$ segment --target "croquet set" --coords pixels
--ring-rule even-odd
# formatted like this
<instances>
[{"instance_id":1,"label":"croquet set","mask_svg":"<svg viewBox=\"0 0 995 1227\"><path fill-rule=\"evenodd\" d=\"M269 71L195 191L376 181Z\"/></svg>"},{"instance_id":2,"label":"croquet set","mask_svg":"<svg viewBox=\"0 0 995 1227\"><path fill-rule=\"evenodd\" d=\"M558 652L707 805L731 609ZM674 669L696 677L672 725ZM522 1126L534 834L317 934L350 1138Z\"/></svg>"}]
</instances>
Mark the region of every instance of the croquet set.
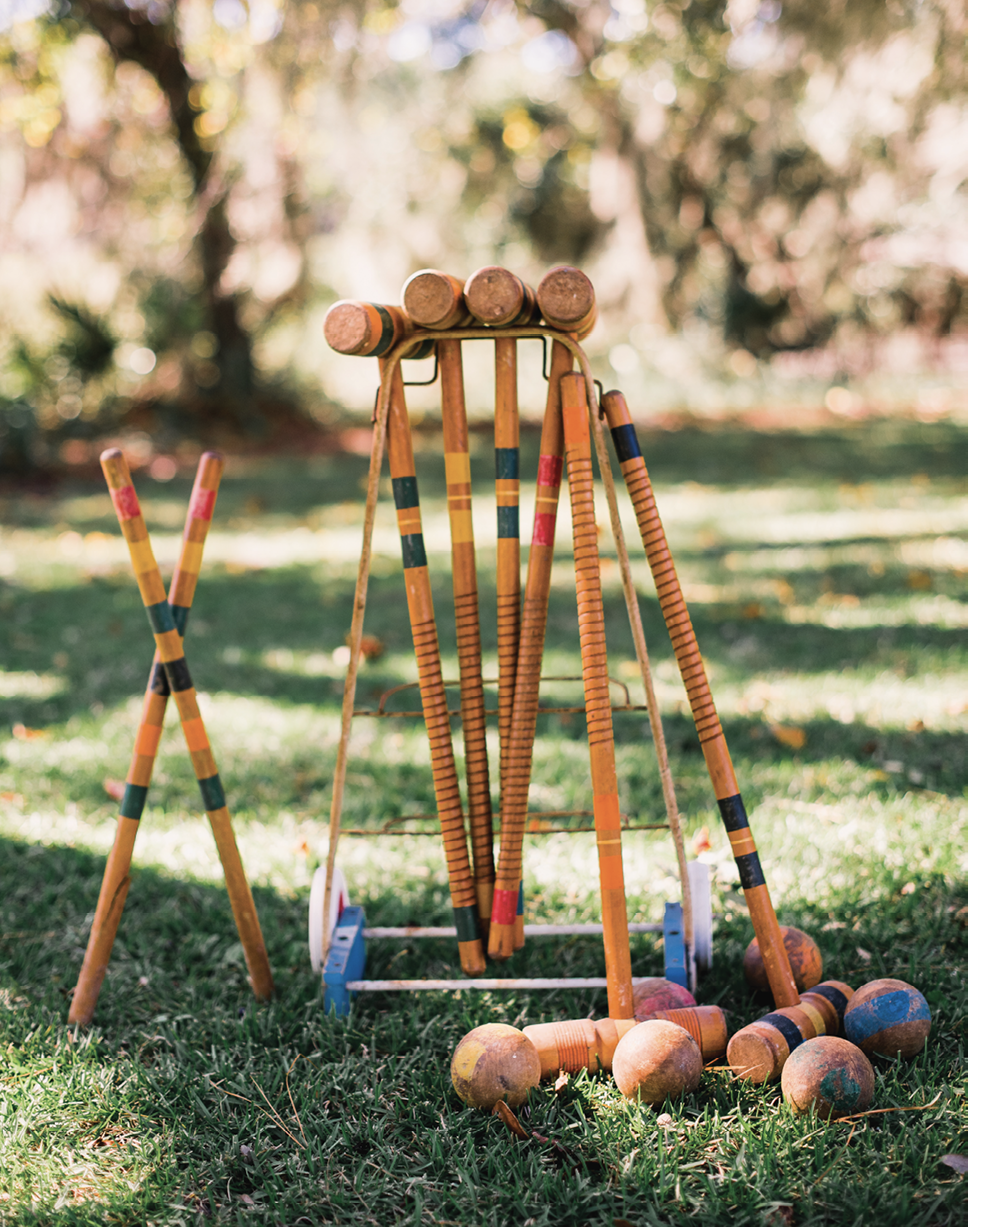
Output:
<instances>
[{"instance_id":1,"label":"croquet set","mask_svg":"<svg viewBox=\"0 0 995 1227\"><path fill-rule=\"evenodd\" d=\"M402 288L402 307L347 300L332 305L323 324L327 343L339 353L378 358L380 376L330 814L328 859L315 873L308 912L312 969L322 977L325 1010L345 1015L355 992L605 987L609 1018L562 1021L518 1029L491 1023L461 1040L452 1060L453 1086L465 1102L509 1117L543 1076L610 1069L623 1094L656 1103L696 1087L703 1065L725 1060L735 1075L757 1083L780 1078L789 1103L830 1117L865 1110L875 1078L866 1054L914 1056L925 1044L931 1020L923 994L901 981L879 980L858 989L822 977L822 959L811 937L779 926L631 417L621 392L601 392L581 344L598 319L593 287L583 271L555 267L532 290L510 271L490 265L464 281L431 269L414 274ZM398 523L406 596L454 920L452 927L368 928L337 863L372 553L372 537L385 451ZM132 851L149 786L169 694L173 697L217 846L255 996L265 1001L274 989L268 958L182 644L222 469L221 457L206 452L195 478L179 562L166 595L125 459L112 448L101 461L157 647L118 820L69 1021L90 1023L127 894ZM524 925L523 850L536 729L560 487L565 474L571 519L584 707L586 720L602 914L599 925ZM728 1038L724 1011L695 1001L697 972L711 964L711 928L708 866L685 859L677 804L605 435L610 436L632 506L754 929L743 967L753 987L771 992L776 1009ZM622 864L623 825L616 778L613 717L617 710L646 710L682 889L656 925L628 923ZM458 710L449 710L424 541L402 360L433 358L440 389L460 694ZM495 387L497 710L486 709L462 346L481 339L494 345ZM611 704L595 510L593 437L646 704ZM523 588L519 522L518 341L535 339L550 348L533 525ZM539 980L487 977L487 961L504 962L530 938L598 931L604 941L604 977ZM399 937L455 938L463 976L449 980L364 980L366 941ZM629 943L632 931L658 931L664 940L664 976L632 980ZM496 829L485 731L496 715L499 740L499 811ZM451 720L462 721L466 812L453 748Z\"/></svg>"}]
</instances>

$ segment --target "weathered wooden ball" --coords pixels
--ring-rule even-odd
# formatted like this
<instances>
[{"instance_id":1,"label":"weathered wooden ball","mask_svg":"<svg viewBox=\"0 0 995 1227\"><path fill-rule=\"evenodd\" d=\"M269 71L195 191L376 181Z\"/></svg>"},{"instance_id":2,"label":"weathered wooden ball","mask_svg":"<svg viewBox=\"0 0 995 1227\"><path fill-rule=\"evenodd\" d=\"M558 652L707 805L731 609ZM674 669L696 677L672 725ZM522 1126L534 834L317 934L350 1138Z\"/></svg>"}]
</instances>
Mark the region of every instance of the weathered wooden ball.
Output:
<instances>
[{"instance_id":1,"label":"weathered wooden ball","mask_svg":"<svg viewBox=\"0 0 995 1227\"><path fill-rule=\"evenodd\" d=\"M451 1064L451 1077L454 1088L461 1099L472 1107L490 1110L501 1099L511 1107L520 1106L540 1081L541 1067L539 1055L534 1045L522 1031L508 1024L484 1024L468 1032L455 1048Z\"/></svg>"},{"instance_id":2,"label":"weathered wooden ball","mask_svg":"<svg viewBox=\"0 0 995 1227\"><path fill-rule=\"evenodd\" d=\"M809 989L820 981L823 967L821 952L813 939L802 931L793 927L779 926L799 994ZM757 991L770 992L769 982L760 952L758 942L755 937L747 947L744 957L744 973L749 986Z\"/></svg>"},{"instance_id":3,"label":"weathered wooden ball","mask_svg":"<svg viewBox=\"0 0 995 1227\"><path fill-rule=\"evenodd\" d=\"M870 1061L858 1047L841 1037L821 1036L803 1043L792 1052L785 1062L781 1076L781 1085L784 1098L798 1114L813 1110L818 1117L825 1120L857 1113L866 1109L872 1101L875 1078Z\"/></svg>"},{"instance_id":4,"label":"weathered wooden ball","mask_svg":"<svg viewBox=\"0 0 995 1227\"><path fill-rule=\"evenodd\" d=\"M848 1004L844 1017L844 1029L847 1038L865 1053L887 1057L903 1056L908 1058L918 1054L923 1048L931 1028L931 1014L924 995L910 984L896 979L884 978L867 983L857 990Z\"/></svg>"},{"instance_id":5,"label":"weathered wooden ball","mask_svg":"<svg viewBox=\"0 0 995 1227\"><path fill-rule=\"evenodd\" d=\"M696 1006L695 998L686 988L663 977L652 977L633 983L634 1016L638 1022L656 1018L660 1011Z\"/></svg>"},{"instance_id":6,"label":"weathered wooden ball","mask_svg":"<svg viewBox=\"0 0 995 1227\"><path fill-rule=\"evenodd\" d=\"M619 1090L629 1099L640 1099L645 1103L655 1105L668 1098L676 1098L698 1086L702 1070L702 1058L699 1048L686 1030L673 1022L651 1019L637 1024L621 1038L613 1056L612 1073Z\"/></svg>"}]
</instances>

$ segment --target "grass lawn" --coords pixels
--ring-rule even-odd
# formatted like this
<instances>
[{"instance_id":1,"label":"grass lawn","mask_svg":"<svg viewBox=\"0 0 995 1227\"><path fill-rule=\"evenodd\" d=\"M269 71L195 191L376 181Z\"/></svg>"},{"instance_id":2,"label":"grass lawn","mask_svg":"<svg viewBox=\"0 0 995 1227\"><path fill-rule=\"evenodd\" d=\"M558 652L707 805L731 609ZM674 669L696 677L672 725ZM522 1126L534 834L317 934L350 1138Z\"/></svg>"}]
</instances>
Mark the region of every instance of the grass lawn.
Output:
<instances>
[{"instance_id":1,"label":"grass lawn","mask_svg":"<svg viewBox=\"0 0 995 1227\"><path fill-rule=\"evenodd\" d=\"M606 1015L604 991L360 997L347 1021L324 1016L307 952L307 892L325 842L367 463L361 456L229 461L188 631L187 648L273 964L278 994L266 1007L253 1003L216 856L172 706L138 842L130 895L92 1030L75 1035L65 1022L117 816L105 783L125 777L152 640L102 480L0 497L0 1226L183 1223L639 1224L941 1224L967 1221L967 1178L941 1159L967 1153L966 452L963 423L895 416L759 431L743 421L642 436L644 448L780 921L810 931L823 951L826 976L857 986L884 975L911 981L927 995L934 1023L925 1052L908 1063L878 1062L873 1114L832 1125L791 1115L777 1088L741 1085L723 1068L705 1071L699 1089L660 1111L623 1101L609 1077L584 1075L534 1092L521 1120L549 1141L517 1142L497 1118L463 1108L449 1084L449 1059L461 1035L478 1024ZM356 720L344 821L354 831L408 816L408 836L344 836L338 860L370 924L450 923L441 844L422 815L434 809L427 744L416 719ZM732 1031L770 1008L744 985L740 963L752 931L645 563L635 568L686 832L712 867L716 957L697 999L727 1008ZM417 677L404 606L396 525L384 484L366 629L386 650L360 673L360 707ZM598 919L594 837L536 831L526 842L528 921ZM591 807L583 716L540 716L530 801L536 811ZM457 678L441 438L424 431L417 458L446 675ZM658 919L679 888L666 832L632 831L623 848L631 920ZM664 820L646 717L620 713L615 722L622 809L634 826ZM568 513L561 504L545 672L580 673ZM603 975L599 939L535 939L496 975ZM192 474L184 469L170 482L137 481L160 564L172 569ZM370 943L369 977L458 975L454 942ZM494 508L489 437L473 440L482 609L493 610ZM615 566L603 569L611 674L639 690ZM660 974L662 944L651 935L632 939L634 973ZM497 676L494 625L484 625L485 676ZM537 433L523 434L523 473L535 473ZM581 695L576 682L545 687L544 702Z\"/></svg>"}]
</instances>

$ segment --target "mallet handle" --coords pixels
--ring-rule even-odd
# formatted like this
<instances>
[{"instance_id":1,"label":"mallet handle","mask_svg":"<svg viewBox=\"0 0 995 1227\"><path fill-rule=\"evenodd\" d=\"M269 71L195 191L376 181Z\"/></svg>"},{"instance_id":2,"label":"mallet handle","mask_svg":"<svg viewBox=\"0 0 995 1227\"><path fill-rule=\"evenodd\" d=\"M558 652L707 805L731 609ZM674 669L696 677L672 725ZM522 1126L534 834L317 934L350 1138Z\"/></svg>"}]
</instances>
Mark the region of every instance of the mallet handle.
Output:
<instances>
[{"instance_id":1,"label":"mallet handle","mask_svg":"<svg viewBox=\"0 0 995 1227\"><path fill-rule=\"evenodd\" d=\"M853 988L841 982L826 981L801 994L798 1006L777 1009L736 1032L728 1042L728 1063L737 1077L756 1083L779 1079L786 1059L794 1049L807 1040L822 1035L839 1035L843 1029L843 1017L847 1003L853 994Z\"/></svg>"},{"instance_id":2,"label":"mallet handle","mask_svg":"<svg viewBox=\"0 0 995 1227\"><path fill-rule=\"evenodd\" d=\"M560 379L566 461L572 514L577 604L593 797L594 819L598 849L609 1015L616 1020L633 1016L631 966L623 872L621 829L607 660L607 651L597 538L586 386L583 375L570 373Z\"/></svg>"},{"instance_id":3,"label":"mallet handle","mask_svg":"<svg viewBox=\"0 0 995 1227\"><path fill-rule=\"evenodd\" d=\"M69 1012L70 1024L90 1025L106 972L130 884L130 868L138 827L146 800L169 697L169 685L157 650L153 661L121 805L115 839L107 861L87 947ZM175 569L168 598L179 630L183 633L201 567L204 543L209 529L224 462L219 453L205 452L201 457L190 498L179 560Z\"/></svg>"},{"instance_id":4,"label":"mallet handle","mask_svg":"<svg viewBox=\"0 0 995 1227\"><path fill-rule=\"evenodd\" d=\"M222 785L198 705L183 646L155 559L142 513L124 455L114 447L101 454L101 465L129 551L135 575L155 638L157 648L181 721L181 725L224 871L231 906L246 957L253 990L258 999L268 999L273 993L272 975L256 911L237 847Z\"/></svg>"},{"instance_id":5,"label":"mallet handle","mask_svg":"<svg viewBox=\"0 0 995 1227\"><path fill-rule=\"evenodd\" d=\"M519 481L520 461L517 383L517 344L516 339L497 336L495 340L495 479L497 510L497 552L496 567L499 737L501 791L503 796L508 774L508 754L521 623L521 559L519 501Z\"/></svg>"},{"instance_id":6,"label":"mallet handle","mask_svg":"<svg viewBox=\"0 0 995 1227\"><path fill-rule=\"evenodd\" d=\"M387 404L387 446L393 492L401 540L406 594L417 665L424 718L429 741L437 809L442 833L461 962L467 976L479 975L486 963L479 934L475 886L469 858L458 778L454 758L446 697L443 682L437 630L423 536L412 442L400 369L396 367L392 386L382 390L381 411L385 397Z\"/></svg>"},{"instance_id":7,"label":"mallet handle","mask_svg":"<svg viewBox=\"0 0 995 1227\"><path fill-rule=\"evenodd\" d=\"M722 728L716 711L699 650L659 514L647 469L624 397L617 391L606 392L603 402L619 462L631 498L662 611L673 646L720 811L731 844L765 969L777 1006L797 1006L799 997L749 824Z\"/></svg>"},{"instance_id":8,"label":"mallet handle","mask_svg":"<svg viewBox=\"0 0 995 1227\"><path fill-rule=\"evenodd\" d=\"M507 779L502 781L500 837L500 848L487 954L496 959L510 958L516 948L515 930L519 890L522 877L522 844L524 838L538 702L540 673L547 617L556 520L563 461L563 431L560 407L560 378L572 369L573 357L566 347L554 342L541 440L533 535L526 578L507 760Z\"/></svg>"},{"instance_id":9,"label":"mallet handle","mask_svg":"<svg viewBox=\"0 0 995 1227\"><path fill-rule=\"evenodd\" d=\"M457 650L460 671L461 709L467 789L467 803L477 905L483 939L489 926L495 873L493 850L493 824L486 738L487 734L482 670L478 591L472 513L469 443L460 340L439 340L438 351L441 386L444 451L451 543Z\"/></svg>"}]
</instances>

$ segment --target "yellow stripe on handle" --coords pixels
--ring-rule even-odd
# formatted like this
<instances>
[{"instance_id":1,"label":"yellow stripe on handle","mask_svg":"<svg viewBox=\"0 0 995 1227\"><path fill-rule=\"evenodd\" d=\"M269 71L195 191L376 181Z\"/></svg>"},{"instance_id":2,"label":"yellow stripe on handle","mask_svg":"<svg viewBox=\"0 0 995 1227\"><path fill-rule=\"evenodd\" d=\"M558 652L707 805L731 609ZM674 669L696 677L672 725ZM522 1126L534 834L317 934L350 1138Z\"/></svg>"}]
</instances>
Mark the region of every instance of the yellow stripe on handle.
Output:
<instances>
[{"instance_id":1,"label":"yellow stripe on handle","mask_svg":"<svg viewBox=\"0 0 995 1227\"><path fill-rule=\"evenodd\" d=\"M273 979L255 907L235 841L227 806L223 804L207 809L223 869L233 914L245 954L254 993L260 999L269 999L273 990ZM126 461L119 449L110 449L101 455L101 464L123 532L129 543L147 541L148 535ZM181 689L172 689L190 754L203 794L213 779L216 791L224 798L200 715L193 684ZM144 599L147 590L150 598L144 602L160 620L159 624L167 629L154 633L163 663L181 665L187 677L182 642L175 627L168 629L172 620L158 568L141 576L136 572Z\"/></svg>"},{"instance_id":2,"label":"yellow stripe on handle","mask_svg":"<svg viewBox=\"0 0 995 1227\"><path fill-rule=\"evenodd\" d=\"M621 833L605 631L595 512L586 387L583 375L570 373L560 379L566 462L572 514L577 603L601 891L609 1016L617 1020L633 1017L630 951L622 863Z\"/></svg>"},{"instance_id":3,"label":"yellow stripe on handle","mask_svg":"<svg viewBox=\"0 0 995 1227\"><path fill-rule=\"evenodd\" d=\"M573 357L566 347L554 341L545 413L540 443L540 465L532 543L530 548L522 613L507 760L507 777L502 783L499 856L488 948L490 958L509 959L516 949L516 910L522 874L522 850L528 806L528 798L554 545L555 521L561 478L563 443L563 429L560 408L560 378L572 369Z\"/></svg>"},{"instance_id":4,"label":"yellow stripe on handle","mask_svg":"<svg viewBox=\"0 0 995 1227\"><path fill-rule=\"evenodd\" d=\"M746 857L756 868L759 884L743 878L744 894L771 990L778 1007L797 1007L799 997L768 889L759 872L759 860L739 794L739 788L669 546L666 539L646 465L637 444L629 410L620 391L606 392L603 403L637 521L659 600L686 691L713 788L737 857Z\"/></svg>"},{"instance_id":5,"label":"yellow stripe on handle","mask_svg":"<svg viewBox=\"0 0 995 1227\"><path fill-rule=\"evenodd\" d=\"M477 929L477 905L475 883L471 869L451 735L431 589L418 518L410 514L417 510L417 492L412 442L400 371L396 367L392 388L383 390L388 402L387 449L405 561L404 579L426 731L428 736L438 816L442 833L462 969L469 976L479 976L485 967L483 948Z\"/></svg>"},{"instance_id":6,"label":"yellow stripe on handle","mask_svg":"<svg viewBox=\"0 0 995 1227\"><path fill-rule=\"evenodd\" d=\"M481 923L481 937L487 939L494 885L493 826L486 738L486 718L482 676L478 589L472 520L469 446L460 341L440 339L438 346L447 491L451 529L451 546L457 646L460 673L461 709L467 789L467 804L478 917Z\"/></svg>"}]
</instances>

